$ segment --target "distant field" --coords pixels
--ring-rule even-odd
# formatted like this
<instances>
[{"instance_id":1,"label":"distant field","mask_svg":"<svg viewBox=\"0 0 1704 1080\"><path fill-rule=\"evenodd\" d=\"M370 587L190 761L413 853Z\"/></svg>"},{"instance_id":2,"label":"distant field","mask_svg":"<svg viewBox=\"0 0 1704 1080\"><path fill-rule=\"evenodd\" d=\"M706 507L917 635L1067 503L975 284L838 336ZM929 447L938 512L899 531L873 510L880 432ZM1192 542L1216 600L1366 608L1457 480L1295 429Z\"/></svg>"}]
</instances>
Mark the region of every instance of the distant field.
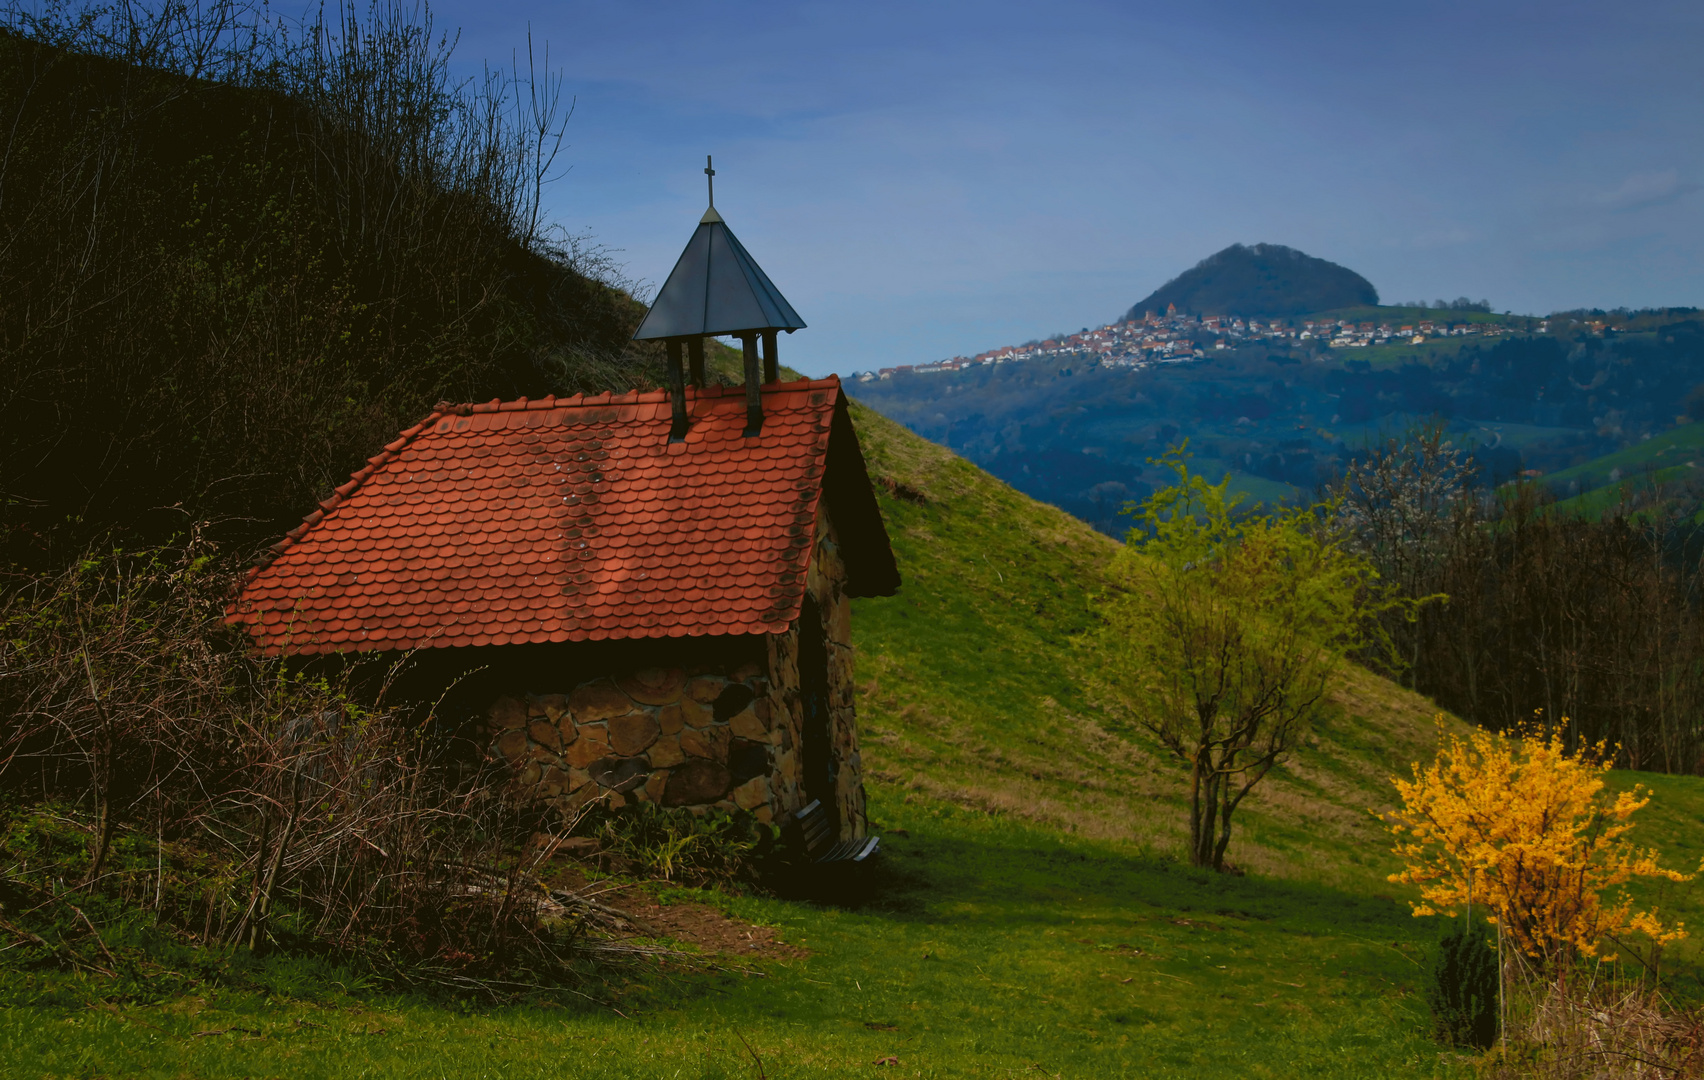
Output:
<instances>
[{"instance_id":1,"label":"distant field","mask_svg":"<svg viewBox=\"0 0 1704 1080\"><path fill-rule=\"evenodd\" d=\"M1233 494L1243 496L1243 507L1250 508L1259 505L1271 507L1290 502L1310 494L1293 485L1235 470L1224 462L1214 459L1199 459L1191 462L1192 467L1214 482L1221 480L1229 472L1231 480L1228 490Z\"/></svg>"},{"instance_id":2,"label":"distant field","mask_svg":"<svg viewBox=\"0 0 1704 1080\"><path fill-rule=\"evenodd\" d=\"M1340 309L1321 313L1312 317L1360 322L1389 323L1395 326L1430 321L1436 324L1475 323L1507 324L1524 328L1536 324L1538 320L1525 316L1507 316L1495 313L1386 305Z\"/></svg>"},{"instance_id":3,"label":"distant field","mask_svg":"<svg viewBox=\"0 0 1704 1080\"><path fill-rule=\"evenodd\" d=\"M1452 360L1467 346L1488 340L1478 335L1428 338L1418 345L1409 342L1333 350L1343 362L1364 361L1374 368L1389 368L1414 363L1430 365Z\"/></svg>"},{"instance_id":4,"label":"distant field","mask_svg":"<svg viewBox=\"0 0 1704 1080\"><path fill-rule=\"evenodd\" d=\"M1687 423L1586 463L1549 474L1542 479L1558 493L1576 494L1623 480L1632 480L1675 470L1697 470L1704 459L1704 424Z\"/></svg>"},{"instance_id":5,"label":"distant field","mask_svg":"<svg viewBox=\"0 0 1704 1080\"><path fill-rule=\"evenodd\" d=\"M1591 518L1651 505L1653 499L1671 508L1678 501L1690 511L1704 498L1704 423L1685 423L1624 448L1537 479L1557 498L1552 511Z\"/></svg>"}]
</instances>

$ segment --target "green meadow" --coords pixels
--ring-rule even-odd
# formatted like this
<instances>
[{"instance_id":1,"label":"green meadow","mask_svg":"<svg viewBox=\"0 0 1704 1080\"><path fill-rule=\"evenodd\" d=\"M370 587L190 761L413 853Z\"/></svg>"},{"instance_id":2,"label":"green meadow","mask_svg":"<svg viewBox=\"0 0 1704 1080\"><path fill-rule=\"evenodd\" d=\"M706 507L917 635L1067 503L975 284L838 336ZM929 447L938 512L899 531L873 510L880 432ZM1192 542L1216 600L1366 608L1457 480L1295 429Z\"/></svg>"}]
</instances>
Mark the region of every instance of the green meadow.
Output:
<instances>
[{"instance_id":1,"label":"green meadow","mask_svg":"<svg viewBox=\"0 0 1704 1080\"><path fill-rule=\"evenodd\" d=\"M1063 513L1030 500L946 452L861 409L856 415L906 581L897 597L860 601L856 610L863 748L874 822L886 838L865 899L837 905L649 885L665 902L710 904L751 925L770 926L800 954L784 959L705 958L709 966L641 964L515 1004L489 1005L386 994L331 966L278 958L236 977L171 994L67 975L0 972L0 1077L801 1078L858 1075L921 1077L1470 1077L1470 1062L1432 1042L1420 978L1442 920L1411 918L1374 811L1390 805L1389 775L1430 754L1440 722L1426 701L1366 672L1348 671L1312 741L1241 810L1231 875L1196 871L1177 859L1183 778L1153 743L1114 724L1094 697L1095 656L1081 645L1114 543ZM1704 780L1618 775L1656 790L1641 836L1689 871L1704 854ZM1704 989L1695 941L1665 958L1676 994ZM1704 926L1691 888L1661 898L1665 907Z\"/></svg>"},{"instance_id":2,"label":"green meadow","mask_svg":"<svg viewBox=\"0 0 1704 1080\"><path fill-rule=\"evenodd\" d=\"M546 1005L463 1008L337 991L323 982L292 985L285 969L274 992L216 990L162 1003L98 1002L99 985L61 987L49 1004L27 1004L28 988L13 984L0 1043L0 1075L387 1077L834 1077L881 1067L881 1075L957 1077L1019 1075L1118 1077L1285 1076L1371 1077L1453 1075L1454 1058L1430 1044L1414 986L1430 932L1390 902L1307 883L1204 874L1125 846L1066 838L1056 832L879 790L874 810L883 827L911 833L888 839L879 899L850 909L759 899L713 898L743 919L775 925L809 956L741 971L633 980L607 1008L563 998Z\"/></svg>"},{"instance_id":3,"label":"green meadow","mask_svg":"<svg viewBox=\"0 0 1704 1080\"><path fill-rule=\"evenodd\" d=\"M1596 518L1624 506L1636 505L1640 498L1665 489L1697 487L1704 479L1704 424L1684 423L1626 448L1544 476L1540 482L1559 497L1556 510Z\"/></svg>"}]
</instances>

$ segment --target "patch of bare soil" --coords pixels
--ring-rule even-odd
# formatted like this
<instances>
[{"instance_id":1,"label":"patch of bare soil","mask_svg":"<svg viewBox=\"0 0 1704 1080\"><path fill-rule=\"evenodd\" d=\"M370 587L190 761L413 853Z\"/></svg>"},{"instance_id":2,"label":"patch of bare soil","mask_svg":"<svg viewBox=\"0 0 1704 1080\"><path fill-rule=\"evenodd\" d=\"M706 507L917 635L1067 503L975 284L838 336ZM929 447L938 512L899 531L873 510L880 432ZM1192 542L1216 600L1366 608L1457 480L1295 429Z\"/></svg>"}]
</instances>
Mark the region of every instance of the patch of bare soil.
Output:
<instances>
[{"instance_id":1,"label":"patch of bare soil","mask_svg":"<svg viewBox=\"0 0 1704 1080\"><path fill-rule=\"evenodd\" d=\"M613 878L591 881L585 876L581 863L558 856L546 875L551 888L595 898L599 906L611 916L600 920L601 929L613 936L657 938L691 946L706 955L752 959L796 959L808 955L808 951L780 940L778 928L749 924L712 905L672 898L665 904L651 890L660 883Z\"/></svg>"},{"instance_id":2,"label":"patch of bare soil","mask_svg":"<svg viewBox=\"0 0 1704 1080\"><path fill-rule=\"evenodd\" d=\"M695 945L706 953L749 958L803 958L808 950L780 941L777 928L747 924L710 905L678 900L664 905L641 889L635 889L625 900L626 909L655 930L659 936Z\"/></svg>"}]
</instances>

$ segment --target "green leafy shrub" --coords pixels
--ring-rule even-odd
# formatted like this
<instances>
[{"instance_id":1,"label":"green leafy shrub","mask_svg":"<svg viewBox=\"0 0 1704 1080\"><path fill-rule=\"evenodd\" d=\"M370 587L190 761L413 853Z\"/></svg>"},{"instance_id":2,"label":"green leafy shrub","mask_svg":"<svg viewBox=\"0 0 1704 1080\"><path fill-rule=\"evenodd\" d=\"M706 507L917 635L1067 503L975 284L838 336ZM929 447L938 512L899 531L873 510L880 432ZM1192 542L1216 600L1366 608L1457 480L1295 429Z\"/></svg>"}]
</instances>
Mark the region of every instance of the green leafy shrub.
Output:
<instances>
[{"instance_id":1,"label":"green leafy shrub","mask_svg":"<svg viewBox=\"0 0 1704 1080\"><path fill-rule=\"evenodd\" d=\"M1439 1039L1452 1045L1487 1049L1496 1040L1499 1022L1499 987L1497 950L1483 922L1472 918L1465 918L1455 922L1442 939L1426 984L1426 994Z\"/></svg>"},{"instance_id":2,"label":"green leafy shrub","mask_svg":"<svg viewBox=\"0 0 1704 1080\"><path fill-rule=\"evenodd\" d=\"M666 808L653 803L637 803L613 811L598 804L585 813L574 826L575 834L597 838L605 850L633 861L647 872L666 880L704 881L754 877L764 859L773 852L776 840L775 828L759 821L750 812L713 810L699 814L684 808Z\"/></svg>"},{"instance_id":3,"label":"green leafy shrub","mask_svg":"<svg viewBox=\"0 0 1704 1080\"><path fill-rule=\"evenodd\" d=\"M1333 680L1349 654L1381 641L1373 618L1394 605L1379 594L1372 565L1348 548L1345 534L1322 524L1316 506L1243 514L1229 488L1229 474L1215 485L1188 468L1187 447L1176 447L1160 461L1177 479L1136 508L1138 522L1113 564L1115 585L1099 599L1103 622L1099 635L1105 686L1122 722L1155 737L1190 779L1189 852L1192 864L1223 871L1235 812L1249 792L1290 755L1322 713Z\"/></svg>"}]
</instances>

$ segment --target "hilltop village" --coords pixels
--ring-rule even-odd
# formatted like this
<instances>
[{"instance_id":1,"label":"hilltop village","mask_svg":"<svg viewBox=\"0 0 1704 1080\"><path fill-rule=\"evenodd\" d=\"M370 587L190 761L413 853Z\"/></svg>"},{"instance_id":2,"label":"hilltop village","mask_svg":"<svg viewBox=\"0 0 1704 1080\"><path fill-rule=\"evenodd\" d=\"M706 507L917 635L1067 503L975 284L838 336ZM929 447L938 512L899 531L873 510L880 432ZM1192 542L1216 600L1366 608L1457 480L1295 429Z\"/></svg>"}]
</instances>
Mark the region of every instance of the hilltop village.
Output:
<instances>
[{"instance_id":1,"label":"hilltop village","mask_svg":"<svg viewBox=\"0 0 1704 1080\"><path fill-rule=\"evenodd\" d=\"M1209 350L1226 350L1243 344L1320 342L1337 349L1396 343L1417 344L1433 338L1473 335L1495 337L1509 331L1496 323L1423 321L1402 325L1324 318L1263 320L1233 316L1197 316L1180 313L1170 304L1163 316L1148 312L1141 318L1116 322L1065 337L994 349L971 357L960 356L928 364L895 366L855 374L861 382L892 378L899 373L926 374L957 371L976 366L1042 359L1086 359L1101 366L1139 371L1158 364L1176 364L1205 359Z\"/></svg>"}]
</instances>

